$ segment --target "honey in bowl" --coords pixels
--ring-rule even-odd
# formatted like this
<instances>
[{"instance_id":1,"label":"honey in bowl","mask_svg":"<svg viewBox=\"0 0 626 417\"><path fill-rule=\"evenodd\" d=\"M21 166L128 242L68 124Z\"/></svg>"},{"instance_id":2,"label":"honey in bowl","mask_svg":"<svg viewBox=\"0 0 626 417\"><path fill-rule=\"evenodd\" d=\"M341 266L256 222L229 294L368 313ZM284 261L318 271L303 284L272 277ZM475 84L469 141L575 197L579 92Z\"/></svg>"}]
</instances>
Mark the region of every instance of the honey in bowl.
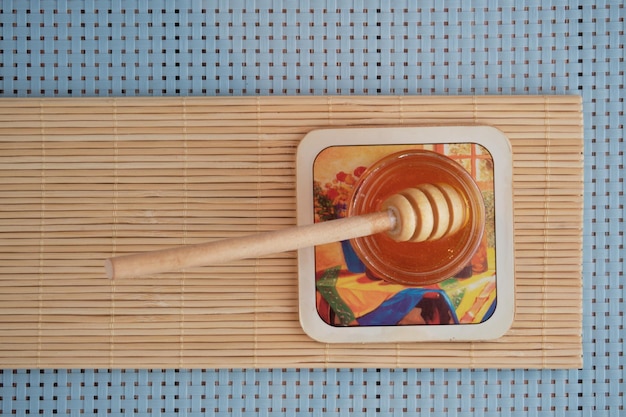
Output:
<instances>
[{"instance_id":1,"label":"honey in bowl","mask_svg":"<svg viewBox=\"0 0 626 417\"><path fill-rule=\"evenodd\" d=\"M349 216L380 211L385 201L390 197L410 188L440 184L454 188L465 202L464 223L461 227L440 237L419 242L396 242L386 232L351 240L352 245L357 255L365 265L371 277L408 285L428 285L442 281L459 273L470 261L480 244L484 229L485 217L485 210L481 192L471 176L463 167L453 160L436 152L424 150L409 150L392 154L380 160L366 170L355 187L348 209Z\"/></svg>"}]
</instances>

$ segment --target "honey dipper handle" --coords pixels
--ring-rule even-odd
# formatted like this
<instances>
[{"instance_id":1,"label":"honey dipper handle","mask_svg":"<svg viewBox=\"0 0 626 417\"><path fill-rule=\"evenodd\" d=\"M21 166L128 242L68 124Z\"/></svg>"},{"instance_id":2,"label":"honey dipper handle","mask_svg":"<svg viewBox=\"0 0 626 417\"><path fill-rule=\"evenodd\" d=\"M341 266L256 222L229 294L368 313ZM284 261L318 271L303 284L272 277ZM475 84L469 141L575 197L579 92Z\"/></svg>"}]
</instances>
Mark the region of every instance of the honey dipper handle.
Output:
<instances>
[{"instance_id":1,"label":"honey dipper handle","mask_svg":"<svg viewBox=\"0 0 626 417\"><path fill-rule=\"evenodd\" d=\"M375 234L392 229L395 224L395 218L387 211L375 213L273 231L234 238L141 253L120 256L107 259L105 263L106 274L110 278L129 278L192 267L224 263L239 259L254 258L266 255Z\"/></svg>"}]
</instances>

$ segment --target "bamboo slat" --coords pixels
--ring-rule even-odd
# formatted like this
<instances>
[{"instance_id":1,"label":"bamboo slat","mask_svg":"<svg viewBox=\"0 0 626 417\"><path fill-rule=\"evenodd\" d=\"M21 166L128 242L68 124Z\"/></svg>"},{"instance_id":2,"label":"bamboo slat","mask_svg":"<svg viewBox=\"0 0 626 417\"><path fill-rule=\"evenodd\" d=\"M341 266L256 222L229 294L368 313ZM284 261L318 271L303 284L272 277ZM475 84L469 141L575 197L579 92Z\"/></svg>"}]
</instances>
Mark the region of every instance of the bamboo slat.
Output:
<instances>
[{"instance_id":1,"label":"bamboo slat","mask_svg":"<svg viewBox=\"0 0 626 417\"><path fill-rule=\"evenodd\" d=\"M0 99L0 365L5 368L63 367L158 367L165 368L198 367L376 367L565 368L582 366L581 271L583 184L581 100L574 96L348 97L249 97ZM514 208L516 296L516 319L510 331L497 341L460 343L320 344L305 336L298 323L297 268L294 252L130 280L109 281L104 276L103 259L113 255L278 229L295 224L295 150L302 137L312 129L360 126L417 126L432 125L491 125L503 131L511 140L514 156Z\"/></svg>"}]
</instances>

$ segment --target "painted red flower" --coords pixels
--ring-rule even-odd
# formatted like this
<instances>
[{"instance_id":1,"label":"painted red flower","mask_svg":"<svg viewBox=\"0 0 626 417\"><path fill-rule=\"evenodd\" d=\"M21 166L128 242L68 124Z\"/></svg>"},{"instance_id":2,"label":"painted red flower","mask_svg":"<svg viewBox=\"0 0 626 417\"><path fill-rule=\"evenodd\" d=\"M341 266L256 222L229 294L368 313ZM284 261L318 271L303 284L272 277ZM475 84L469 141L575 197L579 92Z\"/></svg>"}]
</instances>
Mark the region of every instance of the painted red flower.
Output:
<instances>
[{"instance_id":1,"label":"painted red flower","mask_svg":"<svg viewBox=\"0 0 626 417\"><path fill-rule=\"evenodd\" d=\"M360 166L356 168L353 173L354 173L354 176L359 177L363 174L366 169L366 167L364 166Z\"/></svg>"},{"instance_id":2,"label":"painted red flower","mask_svg":"<svg viewBox=\"0 0 626 417\"><path fill-rule=\"evenodd\" d=\"M339 193L336 189L332 188L327 190L327 195L330 200L333 200L338 197Z\"/></svg>"}]
</instances>

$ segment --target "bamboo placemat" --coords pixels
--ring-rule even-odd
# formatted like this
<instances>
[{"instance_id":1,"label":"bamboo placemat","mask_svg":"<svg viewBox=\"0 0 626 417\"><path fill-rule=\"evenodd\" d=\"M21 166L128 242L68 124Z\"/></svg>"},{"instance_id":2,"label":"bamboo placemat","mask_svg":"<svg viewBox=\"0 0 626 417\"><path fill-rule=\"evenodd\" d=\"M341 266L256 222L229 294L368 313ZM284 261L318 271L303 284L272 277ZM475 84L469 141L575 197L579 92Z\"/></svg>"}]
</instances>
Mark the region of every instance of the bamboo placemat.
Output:
<instances>
[{"instance_id":1,"label":"bamboo placemat","mask_svg":"<svg viewBox=\"0 0 626 417\"><path fill-rule=\"evenodd\" d=\"M147 367L164 368L316 367L442 367L557 368L582 366L581 270L583 185L581 100L575 96L464 96L460 97L296 97L59 99L0 99L0 365L5 368ZM514 152L514 200L516 263L516 317L512 329L498 341L469 343L353 344L325 345L309 339L298 326L297 273L295 252L140 279L109 281L104 277L103 259L109 256L280 228L295 224L295 149L302 137L314 128L346 126L425 125L434 124L478 124L499 127L511 140Z\"/></svg>"}]
</instances>

